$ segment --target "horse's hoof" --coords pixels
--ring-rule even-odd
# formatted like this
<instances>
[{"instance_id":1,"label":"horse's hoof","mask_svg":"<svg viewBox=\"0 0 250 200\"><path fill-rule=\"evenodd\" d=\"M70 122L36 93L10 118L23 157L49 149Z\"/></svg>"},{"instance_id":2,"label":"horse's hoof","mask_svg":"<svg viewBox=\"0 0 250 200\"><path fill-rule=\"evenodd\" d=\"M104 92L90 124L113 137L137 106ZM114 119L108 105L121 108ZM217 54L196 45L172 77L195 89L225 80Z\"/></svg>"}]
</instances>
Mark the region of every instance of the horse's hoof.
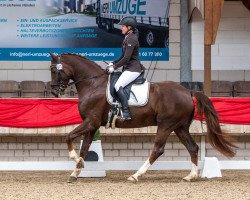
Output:
<instances>
[{"instance_id":1,"label":"horse's hoof","mask_svg":"<svg viewBox=\"0 0 250 200\"><path fill-rule=\"evenodd\" d=\"M138 179L133 176L131 176L126 180L133 182L138 182Z\"/></svg>"},{"instance_id":2,"label":"horse's hoof","mask_svg":"<svg viewBox=\"0 0 250 200\"><path fill-rule=\"evenodd\" d=\"M190 182L197 179L199 177L197 176L191 176L189 175L185 177L182 179L188 182Z\"/></svg>"},{"instance_id":3,"label":"horse's hoof","mask_svg":"<svg viewBox=\"0 0 250 200\"><path fill-rule=\"evenodd\" d=\"M184 177L183 180L189 182L192 180L188 177Z\"/></svg>"},{"instance_id":4,"label":"horse's hoof","mask_svg":"<svg viewBox=\"0 0 250 200\"><path fill-rule=\"evenodd\" d=\"M73 183L77 181L77 178L72 176L70 176L67 182L68 183Z\"/></svg>"}]
</instances>

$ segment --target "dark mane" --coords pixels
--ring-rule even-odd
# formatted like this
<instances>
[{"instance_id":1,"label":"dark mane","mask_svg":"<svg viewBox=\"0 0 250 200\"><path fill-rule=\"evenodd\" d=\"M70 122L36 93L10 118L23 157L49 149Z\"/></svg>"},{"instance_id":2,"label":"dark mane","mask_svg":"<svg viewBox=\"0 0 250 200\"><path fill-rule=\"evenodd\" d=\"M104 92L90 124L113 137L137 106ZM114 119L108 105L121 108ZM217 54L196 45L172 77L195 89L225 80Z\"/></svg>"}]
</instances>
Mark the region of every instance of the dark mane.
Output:
<instances>
[{"instance_id":1,"label":"dark mane","mask_svg":"<svg viewBox=\"0 0 250 200\"><path fill-rule=\"evenodd\" d=\"M99 65L95 62L91 60L86 57L79 54L69 53L62 53L61 56L66 55L67 57L67 55L71 56L75 56L81 58L79 59L83 59L92 64L98 67L103 70L100 65Z\"/></svg>"}]
</instances>

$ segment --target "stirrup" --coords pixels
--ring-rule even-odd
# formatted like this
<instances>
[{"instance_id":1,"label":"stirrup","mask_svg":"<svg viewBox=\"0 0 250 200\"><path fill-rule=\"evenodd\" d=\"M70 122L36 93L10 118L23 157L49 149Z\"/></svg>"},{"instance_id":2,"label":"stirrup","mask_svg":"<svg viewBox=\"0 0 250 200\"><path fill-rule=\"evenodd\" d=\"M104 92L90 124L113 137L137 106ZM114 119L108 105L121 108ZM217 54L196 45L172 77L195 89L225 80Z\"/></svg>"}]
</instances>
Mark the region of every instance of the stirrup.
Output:
<instances>
[{"instance_id":1,"label":"stirrup","mask_svg":"<svg viewBox=\"0 0 250 200\"><path fill-rule=\"evenodd\" d=\"M123 121L128 121L132 119L129 115L129 117L124 118L126 117L120 117L120 120Z\"/></svg>"},{"instance_id":2,"label":"stirrup","mask_svg":"<svg viewBox=\"0 0 250 200\"><path fill-rule=\"evenodd\" d=\"M129 116L126 117L122 117L121 120L126 121L133 119Z\"/></svg>"},{"instance_id":3,"label":"stirrup","mask_svg":"<svg viewBox=\"0 0 250 200\"><path fill-rule=\"evenodd\" d=\"M128 112L123 112L121 109L121 120L125 120L123 121L127 120L131 120L132 118L131 119L131 115L128 110ZM124 116L124 114L125 114L125 115Z\"/></svg>"}]
</instances>

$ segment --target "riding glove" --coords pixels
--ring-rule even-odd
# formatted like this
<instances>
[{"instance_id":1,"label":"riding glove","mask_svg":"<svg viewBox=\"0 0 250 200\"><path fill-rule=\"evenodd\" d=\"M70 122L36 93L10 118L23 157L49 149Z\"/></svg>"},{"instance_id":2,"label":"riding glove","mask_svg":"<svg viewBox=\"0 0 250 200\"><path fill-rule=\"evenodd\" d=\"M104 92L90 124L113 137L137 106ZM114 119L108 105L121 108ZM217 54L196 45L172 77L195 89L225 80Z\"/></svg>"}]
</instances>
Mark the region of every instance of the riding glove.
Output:
<instances>
[{"instance_id":1,"label":"riding glove","mask_svg":"<svg viewBox=\"0 0 250 200\"><path fill-rule=\"evenodd\" d=\"M110 74L114 72L113 62L112 65L108 65L106 69L106 72Z\"/></svg>"}]
</instances>

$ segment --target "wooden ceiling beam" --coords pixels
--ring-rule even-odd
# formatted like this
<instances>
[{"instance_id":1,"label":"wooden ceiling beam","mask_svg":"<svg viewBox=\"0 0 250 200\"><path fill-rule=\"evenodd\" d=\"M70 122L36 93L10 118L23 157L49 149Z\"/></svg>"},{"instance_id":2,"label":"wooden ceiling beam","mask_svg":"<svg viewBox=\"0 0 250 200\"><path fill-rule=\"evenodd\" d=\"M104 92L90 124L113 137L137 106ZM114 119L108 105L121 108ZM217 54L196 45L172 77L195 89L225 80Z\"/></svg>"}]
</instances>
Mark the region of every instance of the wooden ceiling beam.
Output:
<instances>
[{"instance_id":1,"label":"wooden ceiling beam","mask_svg":"<svg viewBox=\"0 0 250 200\"><path fill-rule=\"evenodd\" d=\"M212 61L211 54L211 45L215 44L219 23L221 17L222 9L224 4L224 0L205 0L205 16L204 37L204 92L207 96L211 96L211 65Z\"/></svg>"},{"instance_id":2,"label":"wooden ceiling beam","mask_svg":"<svg viewBox=\"0 0 250 200\"><path fill-rule=\"evenodd\" d=\"M206 45L211 45L215 44L216 38L216 37L218 30L220 20L223 7L224 3L224 0L205 0L205 32L204 30L205 37L205 41L204 39Z\"/></svg>"}]
</instances>

